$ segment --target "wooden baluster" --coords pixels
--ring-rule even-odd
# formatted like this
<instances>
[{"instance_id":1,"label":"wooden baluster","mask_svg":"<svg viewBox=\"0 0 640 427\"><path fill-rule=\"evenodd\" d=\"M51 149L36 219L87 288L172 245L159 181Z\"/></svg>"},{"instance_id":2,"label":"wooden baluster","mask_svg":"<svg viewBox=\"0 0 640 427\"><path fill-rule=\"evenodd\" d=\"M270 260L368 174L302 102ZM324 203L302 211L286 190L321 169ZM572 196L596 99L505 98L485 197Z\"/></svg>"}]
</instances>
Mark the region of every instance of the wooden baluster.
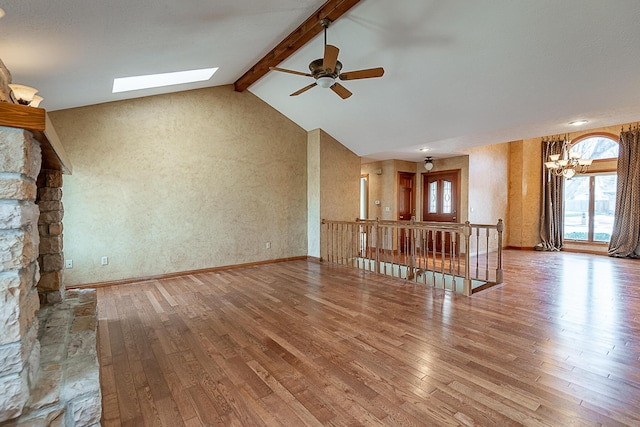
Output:
<instances>
[{"instance_id":1,"label":"wooden baluster","mask_svg":"<svg viewBox=\"0 0 640 427\"><path fill-rule=\"evenodd\" d=\"M375 269L372 270L371 260L375 260L375 254L371 245L373 237L373 227L369 225L365 226L366 231L365 240L365 254L366 254L365 258L367 261L369 271L375 271Z\"/></svg>"},{"instance_id":2,"label":"wooden baluster","mask_svg":"<svg viewBox=\"0 0 640 427\"><path fill-rule=\"evenodd\" d=\"M475 278L479 278L479 238L480 232L479 228L476 228L476 269Z\"/></svg>"},{"instance_id":3,"label":"wooden baluster","mask_svg":"<svg viewBox=\"0 0 640 427\"><path fill-rule=\"evenodd\" d=\"M432 286L436 287L436 276L435 274L437 270L437 230L431 230L432 242L432 252L431 250L433 260L432 263Z\"/></svg>"},{"instance_id":4,"label":"wooden baluster","mask_svg":"<svg viewBox=\"0 0 640 427\"><path fill-rule=\"evenodd\" d=\"M394 248L394 245L399 251L399 246L397 242L398 237L398 233L399 231L397 225L394 225L392 231L391 236L392 240L391 249L391 277L395 277L394 273L395 267L396 255L395 257L396 251Z\"/></svg>"},{"instance_id":5,"label":"wooden baluster","mask_svg":"<svg viewBox=\"0 0 640 427\"><path fill-rule=\"evenodd\" d=\"M423 256L423 248L422 243L423 235L423 231L420 227L415 230L416 234L416 241L415 245L416 251L416 263L415 267L416 281L417 282L418 275L421 270L422 272Z\"/></svg>"},{"instance_id":6,"label":"wooden baluster","mask_svg":"<svg viewBox=\"0 0 640 427\"><path fill-rule=\"evenodd\" d=\"M383 274L387 275L387 264L388 252L387 248L388 244L387 240L388 238L388 227L384 225L383 226L383 240L381 243L383 246L383 258L382 265L384 269L384 270Z\"/></svg>"},{"instance_id":7,"label":"wooden baluster","mask_svg":"<svg viewBox=\"0 0 640 427\"><path fill-rule=\"evenodd\" d=\"M327 229L327 234L325 244L327 248L327 259L329 262L333 262L332 259L332 252L331 243L333 224L329 222Z\"/></svg>"},{"instance_id":8,"label":"wooden baluster","mask_svg":"<svg viewBox=\"0 0 640 427\"><path fill-rule=\"evenodd\" d=\"M348 224L343 224L343 265L349 265L349 259L350 235L349 231L350 225Z\"/></svg>"},{"instance_id":9,"label":"wooden baluster","mask_svg":"<svg viewBox=\"0 0 640 427\"><path fill-rule=\"evenodd\" d=\"M453 248L454 237L454 233L452 232L447 232L447 238L449 242L449 250L447 254L448 258L448 262L447 273L448 275L453 276L453 270L452 265L454 246ZM455 287L452 287L452 290L455 290Z\"/></svg>"},{"instance_id":10,"label":"wooden baluster","mask_svg":"<svg viewBox=\"0 0 640 427\"><path fill-rule=\"evenodd\" d=\"M376 249L375 260L374 270L376 273L380 273L380 227L378 223L378 219L376 217L376 222L373 231L373 238L376 245Z\"/></svg>"},{"instance_id":11,"label":"wooden baluster","mask_svg":"<svg viewBox=\"0 0 640 427\"><path fill-rule=\"evenodd\" d=\"M412 237L410 246L411 250L411 255L410 259L412 271L412 276L417 283L417 277L419 258L419 246L418 242L419 234L419 230L415 228L411 228L411 235Z\"/></svg>"},{"instance_id":12,"label":"wooden baluster","mask_svg":"<svg viewBox=\"0 0 640 427\"><path fill-rule=\"evenodd\" d=\"M327 259L329 262L333 262L333 252L332 243L333 229L334 223L330 223L328 224L326 240L325 244L327 248Z\"/></svg>"},{"instance_id":13,"label":"wooden baluster","mask_svg":"<svg viewBox=\"0 0 640 427\"><path fill-rule=\"evenodd\" d=\"M502 255L502 235L504 228L503 220L499 218L496 228L498 235L498 251L497 256L496 279L496 283L499 284L503 283Z\"/></svg>"},{"instance_id":14,"label":"wooden baluster","mask_svg":"<svg viewBox=\"0 0 640 427\"><path fill-rule=\"evenodd\" d=\"M346 253L347 265L352 266L353 266L353 233L354 229L352 224L346 224L345 226L347 232L345 236L347 240L346 243Z\"/></svg>"},{"instance_id":15,"label":"wooden baluster","mask_svg":"<svg viewBox=\"0 0 640 427\"><path fill-rule=\"evenodd\" d=\"M451 232L452 246L451 250L450 269L450 273L452 280L452 284L453 290L457 292L456 280L455 269L455 264L456 250L455 250L457 242L457 231L453 232Z\"/></svg>"},{"instance_id":16,"label":"wooden baluster","mask_svg":"<svg viewBox=\"0 0 640 427\"><path fill-rule=\"evenodd\" d=\"M470 296L472 292L472 285L470 277L470 243L471 229L470 222L466 220L464 228L464 232L465 246L467 249L465 252L465 278L463 284L463 295Z\"/></svg>"},{"instance_id":17,"label":"wooden baluster","mask_svg":"<svg viewBox=\"0 0 640 427\"><path fill-rule=\"evenodd\" d=\"M490 234L490 230L491 229L487 228L485 229L486 233L486 245L485 266L485 280L489 282L489 252Z\"/></svg>"},{"instance_id":18,"label":"wooden baluster","mask_svg":"<svg viewBox=\"0 0 640 427\"><path fill-rule=\"evenodd\" d=\"M342 224L341 227L342 231L341 232L341 251L342 265L346 265L348 262L347 254L348 242L348 235L346 231L347 224Z\"/></svg>"},{"instance_id":19,"label":"wooden baluster","mask_svg":"<svg viewBox=\"0 0 640 427\"><path fill-rule=\"evenodd\" d=\"M327 255L325 250L326 246L326 237L327 223L326 225L324 218L321 222L320 239L321 244L320 251L320 259L321 261L325 261L327 260L326 255Z\"/></svg>"},{"instance_id":20,"label":"wooden baluster","mask_svg":"<svg viewBox=\"0 0 640 427\"><path fill-rule=\"evenodd\" d=\"M369 231L369 226L365 224L366 225L362 225L361 230L362 235L361 236L361 247L360 245L362 255L361 256L363 261L363 265L368 265L369 253L369 248L368 248L370 236Z\"/></svg>"},{"instance_id":21,"label":"wooden baluster","mask_svg":"<svg viewBox=\"0 0 640 427\"><path fill-rule=\"evenodd\" d=\"M331 245L332 247L331 252L333 252L333 262L339 265L340 261L338 249L339 243L337 243L337 241L340 235L339 232L339 226L338 224L334 224L333 229L333 236L331 240Z\"/></svg>"},{"instance_id":22,"label":"wooden baluster","mask_svg":"<svg viewBox=\"0 0 640 427\"><path fill-rule=\"evenodd\" d=\"M351 265L360 268L359 259L359 243L358 239L359 227L357 224L350 224L351 232L351 251L350 249Z\"/></svg>"},{"instance_id":23,"label":"wooden baluster","mask_svg":"<svg viewBox=\"0 0 640 427\"><path fill-rule=\"evenodd\" d=\"M457 275L460 276L461 276L461 267L460 250L458 250L456 251L457 269ZM457 231L458 236L456 237L460 237L459 241L462 241L461 234L458 232Z\"/></svg>"},{"instance_id":24,"label":"wooden baluster","mask_svg":"<svg viewBox=\"0 0 640 427\"><path fill-rule=\"evenodd\" d=\"M336 235L334 241L336 244L336 262L337 264L341 264L341 250L340 252L341 246L342 235L341 230L341 226L340 224L336 224Z\"/></svg>"},{"instance_id":25,"label":"wooden baluster","mask_svg":"<svg viewBox=\"0 0 640 427\"><path fill-rule=\"evenodd\" d=\"M340 250L342 237L341 230L341 226L340 224L336 224L336 236L335 240L336 244L336 262L337 264L341 264L341 252Z\"/></svg>"},{"instance_id":26,"label":"wooden baluster","mask_svg":"<svg viewBox=\"0 0 640 427\"><path fill-rule=\"evenodd\" d=\"M441 259L441 263L440 270L442 277L442 288L446 290L445 271L446 258L445 260L446 253L445 250L446 249L446 245L447 233L446 233L442 230L440 231L441 249L441 255L440 253Z\"/></svg>"}]
</instances>

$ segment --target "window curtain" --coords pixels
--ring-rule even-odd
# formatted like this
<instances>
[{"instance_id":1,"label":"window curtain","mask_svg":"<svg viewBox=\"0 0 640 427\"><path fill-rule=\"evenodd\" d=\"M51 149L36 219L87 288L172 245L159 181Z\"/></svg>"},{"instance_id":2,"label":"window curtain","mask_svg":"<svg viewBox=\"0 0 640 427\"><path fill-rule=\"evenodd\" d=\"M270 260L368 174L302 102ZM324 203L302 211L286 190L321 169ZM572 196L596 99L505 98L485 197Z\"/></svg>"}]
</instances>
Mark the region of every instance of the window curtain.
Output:
<instances>
[{"instance_id":1,"label":"window curtain","mask_svg":"<svg viewBox=\"0 0 640 427\"><path fill-rule=\"evenodd\" d=\"M640 130L637 124L634 128L630 127L627 131L621 130L619 142L619 153L617 171L618 176L614 225L608 251L609 256L618 257L631 257L636 258L640 257Z\"/></svg>"},{"instance_id":2,"label":"window curtain","mask_svg":"<svg viewBox=\"0 0 640 427\"><path fill-rule=\"evenodd\" d=\"M561 159L566 143L565 137L542 138L542 200L540 230L540 236L541 242L534 249L544 251L561 251L563 244L563 219L564 214L563 209L564 177L557 175L545 167L544 163L549 160L549 156L553 154L561 154Z\"/></svg>"}]
</instances>

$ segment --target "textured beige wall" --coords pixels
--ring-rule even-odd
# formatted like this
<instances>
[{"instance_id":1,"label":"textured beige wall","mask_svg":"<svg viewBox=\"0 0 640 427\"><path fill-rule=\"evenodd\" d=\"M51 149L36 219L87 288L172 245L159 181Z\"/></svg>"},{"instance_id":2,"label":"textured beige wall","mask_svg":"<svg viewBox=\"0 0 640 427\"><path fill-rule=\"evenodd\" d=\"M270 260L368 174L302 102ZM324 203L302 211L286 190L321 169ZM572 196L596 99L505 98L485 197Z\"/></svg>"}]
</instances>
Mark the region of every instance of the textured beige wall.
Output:
<instances>
[{"instance_id":1,"label":"textured beige wall","mask_svg":"<svg viewBox=\"0 0 640 427\"><path fill-rule=\"evenodd\" d=\"M468 220L473 224L482 224L495 225L500 218L505 222L505 233L508 234L509 226L507 221L509 205L508 196L509 144L503 143L471 148L464 151L469 155L468 202ZM470 241L470 253L483 253L487 251L486 243L482 243L484 237L481 237L479 248L477 238L472 237ZM493 234L494 238L489 241L489 251L497 250L498 245L497 234ZM503 234L503 245L508 237ZM479 232L481 236L487 236L483 232Z\"/></svg>"},{"instance_id":2,"label":"textured beige wall","mask_svg":"<svg viewBox=\"0 0 640 427\"><path fill-rule=\"evenodd\" d=\"M360 158L325 132L319 129L320 139L320 191L321 201L320 210L322 219L344 220L353 221L359 216L359 199L360 189L359 185L360 171Z\"/></svg>"},{"instance_id":3,"label":"textured beige wall","mask_svg":"<svg viewBox=\"0 0 640 427\"><path fill-rule=\"evenodd\" d=\"M361 165L361 174L369 174L369 192L368 219L393 220L398 219L395 212L396 206L395 191L396 175L395 164L395 160L386 160ZM376 205L376 201L381 202Z\"/></svg>"},{"instance_id":4,"label":"textured beige wall","mask_svg":"<svg viewBox=\"0 0 640 427\"><path fill-rule=\"evenodd\" d=\"M399 172L407 172L416 174L416 186L414 190L416 209L419 209L421 195L420 184L422 168L422 163L418 163L399 160L387 160L362 164L361 169L361 174L369 174L369 219L392 220L398 220L398 186ZM382 174L378 175L376 171L382 170ZM374 204L376 200L380 201L379 205ZM416 216L420 211L416 210ZM420 220L419 215L415 219Z\"/></svg>"},{"instance_id":5,"label":"textured beige wall","mask_svg":"<svg viewBox=\"0 0 640 427\"><path fill-rule=\"evenodd\" d=\"M230 85L53 112L49 115L74 166L74 173L64 179L63 200L65 211L65 258L74 260L73 268L65 271L66 285L136 277L297 256L307 255L307 133L250 92L236 93ZM109 256L109 266L100 265L101 256Z\"/></svg>"},{"instance_id":6,"label":"textured beige wall","mask_svg":"<svg viewBox=\"0 0 640 427\"><path fill-rule=\"evenodd\" d=\"M321 191L321 179L320 175L321 159L320 151L321 145L320 130L316 129L308 132L307 139L307 213L308 251L308 255L318 258L320 257L320 248L321 241L320 237L321 231L321 201L320 197Z\"/></svg>"},{"instance_id":7,"label":"textured beige wall","mask_svg":"<svg viewBox=\"0 0 640 427\"><path fill-rule=\"evenodd\" d=\"M506 227L507 233L506 246L521 248L533 248L540 240L539 236L541 199L542 172L540 159L542 154L540 138L510 142L509 173L509 220Z\"/></svg>"},{"instance_id":8,"label":"textured beige wall","mask_svg":"<svg viewBox=\"0 0 640 427\"><path fill-rule=\"evenodd\" d=\"M523 229L522 225L523 219L523 210L524 200L523 193L524 189L523 170L523 159L524 141L514 141L509 144L509 173L508 186L509 208L508 216L504 221L509 224L505 238L505 246L519 247L523 237Z\"/></svg>"},{"instance_id":9,"label":"textured beige wall","mask_svg":"<svg viewBox=\"0 0 640 427\"><path fill-rule=\"evenodd\" d=\"M345 147L325 132L319 129L309 131L307 152L308 164L308 198L307 205L309 210L308 215L308 252L309 256L320 257L322 241L320 230L320 223L321 219L345 221L353 221L359 216L359 200L360 158Z\"/></svg>"},{"instance_id":10,"label":"textured beige wall","mask_svg":"<svg viewBox=\"0 0 640 427\"><path fill-rule=\"evenodd\" d=\"M465 150L469 157L469 170L468 189L469 199L468 218L471 223L482 224L495 224L499 218L506 222L508 214L509 143L503 143L477 147Z\"/></svg>"}]
</instances>

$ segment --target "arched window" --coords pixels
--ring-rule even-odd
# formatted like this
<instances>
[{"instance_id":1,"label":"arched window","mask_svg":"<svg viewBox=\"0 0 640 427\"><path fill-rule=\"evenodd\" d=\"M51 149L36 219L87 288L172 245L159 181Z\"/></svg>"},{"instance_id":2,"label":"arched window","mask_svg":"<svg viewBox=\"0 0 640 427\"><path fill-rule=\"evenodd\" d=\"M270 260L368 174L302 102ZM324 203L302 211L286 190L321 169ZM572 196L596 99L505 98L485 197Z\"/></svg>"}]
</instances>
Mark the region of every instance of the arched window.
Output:
<instances>
[{"instance_id":1,"label":"arched window","mask_svg":"<svg viewBox=\"0 0 640 427\"><path fill-rule=\"evenodd\" d=\"M582 158L597 160L606 160L617 159L618 155L618 142L607 136L601 135L591 136L583 137L573 142L570 146L570 150L580 152Z\"/></svg>"},{"instance_id":2,"label":"arched window","mask_svg":"<svg viewBox=\"0 0 640 427\"><path fill-rule=\"evenodd\" d=\"M579 174L569 180L565 180L564 203L564 239L572 241L608 243L611 237L614 219L617 182L616 166L618 154L618 145L614 135L594 134L584 136L571 143L570 149L581 153L581 158L594 159L592 165L587 173Z\"/></svg>"}]
</instances>

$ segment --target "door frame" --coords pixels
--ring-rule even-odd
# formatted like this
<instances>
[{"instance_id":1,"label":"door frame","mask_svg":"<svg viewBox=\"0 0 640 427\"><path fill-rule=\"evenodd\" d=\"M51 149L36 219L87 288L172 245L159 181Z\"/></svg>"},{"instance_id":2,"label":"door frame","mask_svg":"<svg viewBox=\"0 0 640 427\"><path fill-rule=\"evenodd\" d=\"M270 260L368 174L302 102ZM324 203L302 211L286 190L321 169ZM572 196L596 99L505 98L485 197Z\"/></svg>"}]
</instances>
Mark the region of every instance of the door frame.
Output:
<instances>
[{"instance_id":1,"label":"door frame","mask_svg":"<svg viewBox=\"0 0 640 427\"><path fill-rule=\"evenodd\" d=\"M400 221L400 205L402 193L401 186L401 176L411 177L411 192L409 212L411 218L416 218L417 189L416 186L416 172L398 171L396 177L396 186L397 196L396 203L397 203L395 211L396 220ZM398 253L403 252L411 246L411 233L406 233L404 228L401 228L397 237L398 247Z\"/></svg>"},{"instance_id":2,"label":"door frame","mask_svg":"<svg viewBox=\"0 0 640 427\"><path fill-rule=\"evenodd\" d=\"M461 180L461 169L451 169L449 170L445 170L434 172L425 172L421 173L422 180L421 181L421 193L420 197L421 201L421 210L420 215L421 221L424 221L425 212L424 211L424 201L426 190L425 182L427 175L431 176L435 175L456 173L457 186L456 190L457 196L456 205L455 207L456 211L457 223L460 223L461 219L460 212L461 214L461 197L462 199L461 189L462 185Z\"/></svg>"},{"instance_id":3,"label":"door frame","mask_svg":"<svg viewBox=\"0 0 640 427\"><path fill-rule=\"evenodd\" d=\"M426 184L427 178L442 175L455 175L456 183L455 193L456 195L455 216L456 218L455 223L460 223L461 219L460 215L461 207L461 184L462 169L452 169L450 170L446 170L434 172L423 172L421 186L422 186L421 197L421 221L424 221L425 215L425 199L428 191L428 187ZM460 252L460 239L456 240L455 248L451 248L450 242L448 237L449 232L441 233L436 233L437 238L435 248L429 241L428 249L437 251L444 250L447 254L453 249L454 253L459 254ZM445 239L445 244L443 249L441 245L441 239ZM448 222L446 221L433 221L436 222Z\"/></svg>"},{"instance_id":4,"label":"door frame","mask_svg":"<svg viewBox=\"0 0 640 427\"><path fill-rule=\"evenodd\" d=\"M412 187L411 212L411 216L414 217L416 216L417 203L416 172L398 171L397 176L396 184L397 196L397 201L396 199L397 206L395 214L396 220L400 220L399 216L400 214L400 210L399 212L401 194L400 185L400 178L401 174L412 175Z\"/></svg>"}]
</instances>

